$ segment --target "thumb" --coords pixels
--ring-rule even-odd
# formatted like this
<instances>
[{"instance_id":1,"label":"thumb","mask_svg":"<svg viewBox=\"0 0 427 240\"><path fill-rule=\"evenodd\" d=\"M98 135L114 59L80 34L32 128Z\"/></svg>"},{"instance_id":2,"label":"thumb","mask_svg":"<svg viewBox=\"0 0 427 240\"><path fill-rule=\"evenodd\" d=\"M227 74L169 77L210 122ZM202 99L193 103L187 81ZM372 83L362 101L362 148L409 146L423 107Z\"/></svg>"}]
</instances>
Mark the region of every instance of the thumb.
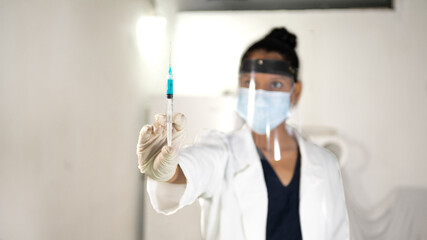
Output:
<instances>
[{"instance_id":1,"label":"thumb","mask_svg":"<svg viewBox=\"0 0 427 240\"><path fill-rule=\"evenodd\" d=\"M176 131L181 131L185 128L187 120L185 115L181 113L176 113L173 117L173 126Z\"/></svg>"},{"instance_id":2,"label":"thumb","mask_svg":"<svg viewBox=\"0 0 427 240\"><path fill-rule=\"evenodd\" d=\"M176 147L172 146L163 146L162 150L161 151L154 162L153 167L153 179L161 181L166 181L170 179L175 174L176 168L178 164L178 150Z\"/></svg>"}]
</instances>

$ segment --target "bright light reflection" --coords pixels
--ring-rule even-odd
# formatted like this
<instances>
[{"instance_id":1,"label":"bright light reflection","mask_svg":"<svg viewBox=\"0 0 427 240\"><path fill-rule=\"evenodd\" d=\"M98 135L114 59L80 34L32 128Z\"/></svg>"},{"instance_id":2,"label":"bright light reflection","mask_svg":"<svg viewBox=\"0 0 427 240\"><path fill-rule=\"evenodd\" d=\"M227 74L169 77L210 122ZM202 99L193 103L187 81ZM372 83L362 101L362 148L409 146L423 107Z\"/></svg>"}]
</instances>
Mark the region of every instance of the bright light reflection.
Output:
<instances>
[{"instance_id":1,"label":"bright light reflection","mask_svg":"<svg viewBox=\"0 0 427 240\"><path fill-rule=\"evenodd\" d=\"M267 150L270 151L270 126L269 121L266 127L266 136L267 146Z\"/></svg>"},{"instance_id":2,"label":"bright light reflection","mask_svg":"<svg viewBox=\"0 0 427 240\"><path fill-rule=\"evenodd\" d=\"M251 77L249 85L248 104L247 114L248 116L248 125L251 126L252 126L254 119L255 98L255 86L254 73L251 73Z\"/></svg>"},{"instance_id":3,"label":"bright light reflection","mask_svg":"<svg viewBox=\"0 0 427 240\"><path fill-rule=\"evenodd\" d=\"M138 47L140 52L144 57L148 59L153 60L153 58L159 58L161 54L158 54L164 46L166 33L166 22L167 24L166 18L157 16L146 16L142 17L138 20L136 33L137 35Z\"/></svg>"},{"instance_id":4,"label":"bright light reflection","mask_svg":"<svg viewBox=\"0 0 427 240\"><path fill-rule=\"evenodd\" d=\"M277 161L281 160L281 155L279 143L277 137L275 137L274 142L274 157L275 161Z\"/></svg>"}]
</instances>

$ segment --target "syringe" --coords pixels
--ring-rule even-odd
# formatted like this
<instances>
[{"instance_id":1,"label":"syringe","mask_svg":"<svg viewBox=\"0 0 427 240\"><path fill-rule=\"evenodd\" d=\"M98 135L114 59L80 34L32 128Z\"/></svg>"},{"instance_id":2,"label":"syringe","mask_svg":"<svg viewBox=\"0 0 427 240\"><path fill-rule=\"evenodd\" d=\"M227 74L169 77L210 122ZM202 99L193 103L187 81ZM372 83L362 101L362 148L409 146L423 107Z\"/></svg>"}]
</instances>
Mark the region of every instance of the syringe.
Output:
<instances>
[{"instance_id":1,"label":"syringe","mask_svg":"<svg viewBox=\"0 0 427 240\"><path fill-rule=\"evenodd\" d=\"M167 82L167 107L166 114L167 120L166 118L167 128L167 145L170 146L172 145L172 128L173 108L173 78L171 64L171 57L170 55L169 61L168 79ZM171 46L170 48L170 53L171 55Z\"/></svg>"}]
</instances>

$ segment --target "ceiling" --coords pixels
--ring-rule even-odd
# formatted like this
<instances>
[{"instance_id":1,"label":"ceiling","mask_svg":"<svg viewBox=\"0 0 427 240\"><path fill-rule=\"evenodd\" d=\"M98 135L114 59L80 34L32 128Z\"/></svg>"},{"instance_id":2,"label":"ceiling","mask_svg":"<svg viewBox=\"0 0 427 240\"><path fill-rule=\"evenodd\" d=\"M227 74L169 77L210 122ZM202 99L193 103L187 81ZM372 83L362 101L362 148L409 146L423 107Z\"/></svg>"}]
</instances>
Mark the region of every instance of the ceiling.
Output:
<instances>
[{"instance_id":1,"label":"ceiling","mask_svg":"<svg viewBox=\"0 0 427 240\"><path fill-rule=\"evenodd\" d=\"M239 10L286 10L309 9L322 9L357 8L393 8L393 0L177 0L177 6L179 11L216 11Z\"/></svg>"}]
</instances>

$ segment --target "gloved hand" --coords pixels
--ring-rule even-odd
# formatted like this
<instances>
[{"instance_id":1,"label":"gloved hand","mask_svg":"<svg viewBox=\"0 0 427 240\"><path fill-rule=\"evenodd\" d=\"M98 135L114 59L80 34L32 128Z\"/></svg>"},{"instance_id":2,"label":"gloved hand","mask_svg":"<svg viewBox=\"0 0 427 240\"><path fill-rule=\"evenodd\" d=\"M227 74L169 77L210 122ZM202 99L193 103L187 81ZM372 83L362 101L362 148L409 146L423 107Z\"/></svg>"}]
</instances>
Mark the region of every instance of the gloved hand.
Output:
<instances>
[{"instance_id":1,"label":"gloved hand","mask_svg":"<svg viewBox=\"0 0 427 240\"><path fill-rule=\"evenodd\" d=\"M152 125L146 125L141 129L137 145L138 167L142 173L144 173L153 180L164 182L168 181L174 176L178 163L178 153L184 138L184 130L186 121L186 117L182 113L178 113L173 116L172 146L168 147L167 145L166 136L167 129L166 124L166 114L157 114L155 117L155 123Z\"/></svg>"}]
</instances>

